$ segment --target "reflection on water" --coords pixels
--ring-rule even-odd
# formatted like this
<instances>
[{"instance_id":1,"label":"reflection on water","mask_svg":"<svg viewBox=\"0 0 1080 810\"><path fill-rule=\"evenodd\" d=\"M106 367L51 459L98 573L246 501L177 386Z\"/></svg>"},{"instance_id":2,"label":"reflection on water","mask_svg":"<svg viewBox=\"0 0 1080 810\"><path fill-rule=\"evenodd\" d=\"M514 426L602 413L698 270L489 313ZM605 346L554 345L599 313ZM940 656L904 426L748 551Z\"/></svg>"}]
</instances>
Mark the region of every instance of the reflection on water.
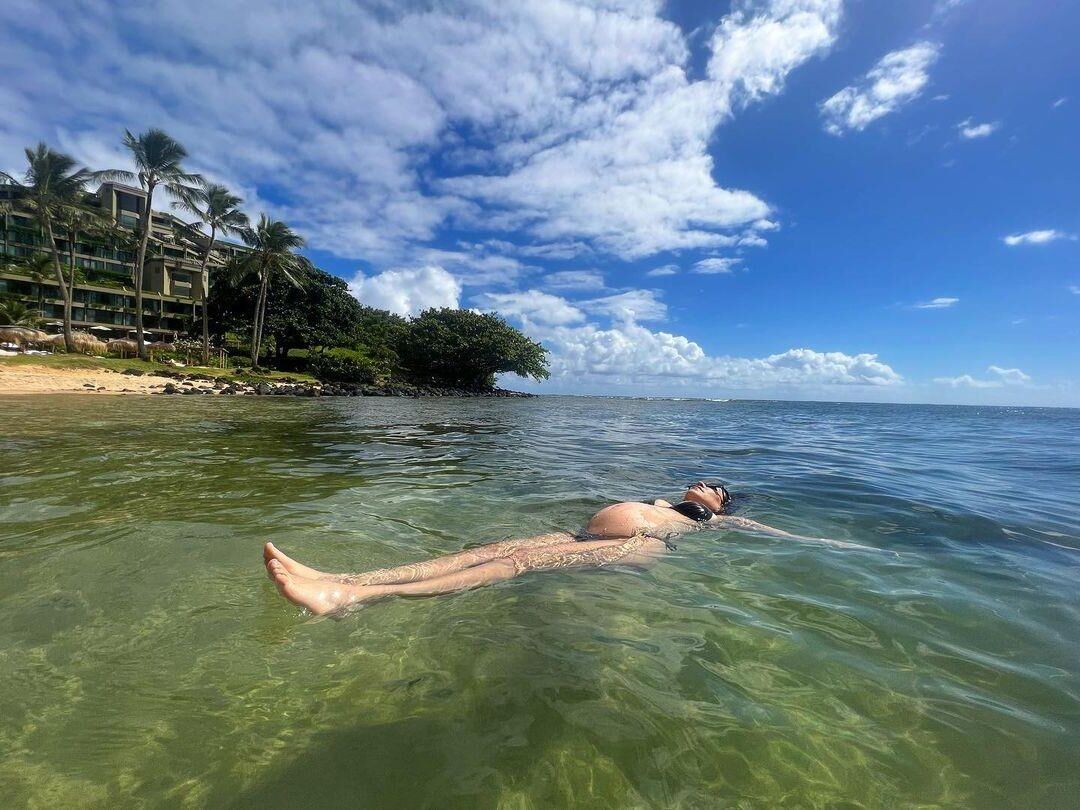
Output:
<instances>
[{"instance_id":1,"label":"reflection on water","mask_svg":"<svg viewBox=\"0 0 1080 810\"><path fill-rule=\"evenodd\" d=\"M0 752L0 805L302 806L324 801L375 807L717 806L1073 806L1080 783L1080 606L1076 586L1080 548L1075 485L1080 476L1080 411L1056 410L605 400L235 400L58 397L0 400ZM649 572L558 572L444 599L379 603L341 621L306 621L277 597L259 569L259 546L267 539L322 568L351 570L390 565L498 538L577 528L605 502L667 495L701 475L733 482L740 514L798 532L870 545L893 553L842 552L730 532L697 534Z\"/></svg>"}]
</instances>

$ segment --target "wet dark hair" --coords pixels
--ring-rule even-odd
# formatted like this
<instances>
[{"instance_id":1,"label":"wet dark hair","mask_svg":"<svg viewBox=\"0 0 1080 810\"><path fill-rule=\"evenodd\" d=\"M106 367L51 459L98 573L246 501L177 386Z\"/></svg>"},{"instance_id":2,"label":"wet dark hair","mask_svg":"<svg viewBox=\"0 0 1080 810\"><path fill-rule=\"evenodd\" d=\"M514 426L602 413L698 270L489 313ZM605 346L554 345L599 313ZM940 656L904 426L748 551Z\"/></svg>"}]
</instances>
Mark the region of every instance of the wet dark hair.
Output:
<instances>
[{"instance_id":1,"label":"wet dark hair","mask_svg":"<svg viewBox=\"0 0 1080 810\"><path fill-rule=\"evenodd\" d=\"M697 522L705 522L711 519L715 513L712 510L699 503L692 501L684 501L671 507L684 516L689 518Z\"/></svg>"}]
</instances>

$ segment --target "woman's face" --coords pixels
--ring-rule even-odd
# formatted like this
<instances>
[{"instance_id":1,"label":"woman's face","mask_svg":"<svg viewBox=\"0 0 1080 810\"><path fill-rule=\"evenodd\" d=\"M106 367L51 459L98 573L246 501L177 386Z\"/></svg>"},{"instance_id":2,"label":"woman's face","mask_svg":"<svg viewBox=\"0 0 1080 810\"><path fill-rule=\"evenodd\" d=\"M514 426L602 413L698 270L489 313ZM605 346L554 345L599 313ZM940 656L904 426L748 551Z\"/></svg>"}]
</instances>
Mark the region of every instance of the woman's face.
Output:
<instances>
[{"instance_id":1,"label":"woman's face","mask_svg":"<svg viewBox=\"0 0 1080 810\"><path fill-rule=\"evenodd\" d=\"M720 490L707 486L706 482L700 481L691 486L687 491L684 499L690 501L699 503L717 513L721 512L726 502Z\"/></svg>"}]
</instances>

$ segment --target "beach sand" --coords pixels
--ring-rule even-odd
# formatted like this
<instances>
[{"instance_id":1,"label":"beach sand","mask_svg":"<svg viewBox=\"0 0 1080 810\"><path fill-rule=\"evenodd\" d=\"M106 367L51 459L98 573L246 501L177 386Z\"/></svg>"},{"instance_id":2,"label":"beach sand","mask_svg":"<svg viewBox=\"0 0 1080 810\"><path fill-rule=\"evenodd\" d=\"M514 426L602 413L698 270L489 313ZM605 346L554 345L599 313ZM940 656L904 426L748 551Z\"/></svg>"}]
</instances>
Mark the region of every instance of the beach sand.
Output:
<instances>
[{"instance_id":1,"label":"beach sand","mask_svg":"<svg viewBox=\"0 0 1080 810\"><path fill-rule=\"evenodd\" d=\"M0 395L59 393L120 394L146 394L160 392L165 384L176 381L164 376L149 375L137 376L124 374L106 369L80 369L27 365L8 365L0 362Z\"/></svg>"}]
</instances>

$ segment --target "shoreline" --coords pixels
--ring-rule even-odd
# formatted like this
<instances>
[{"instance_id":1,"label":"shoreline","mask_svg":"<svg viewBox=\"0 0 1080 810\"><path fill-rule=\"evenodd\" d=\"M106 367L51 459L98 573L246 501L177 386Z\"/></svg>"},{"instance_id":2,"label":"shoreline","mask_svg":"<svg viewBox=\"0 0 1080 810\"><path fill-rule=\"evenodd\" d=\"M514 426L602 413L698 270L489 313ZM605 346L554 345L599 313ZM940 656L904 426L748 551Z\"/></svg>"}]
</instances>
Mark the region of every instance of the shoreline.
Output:
<instances>
[{"instance_id":1,"label":"shoreline","mask_svg":"<svg viewBox=\"0 0 1080 810\"><path fill-rule=\"evenodd\" d=\"M264 380L224 378L205 373L167 370L158 373L102 368L69 368L32 364L6 365L0 362L0 396L63 394L134 395L298 396L311 397L407 397L530 398L536 395L496 388L488 390L446 388L398 383L383 385L353 384L323 384L286 378L268 378Z\"/></svg>"}]
</instances>

